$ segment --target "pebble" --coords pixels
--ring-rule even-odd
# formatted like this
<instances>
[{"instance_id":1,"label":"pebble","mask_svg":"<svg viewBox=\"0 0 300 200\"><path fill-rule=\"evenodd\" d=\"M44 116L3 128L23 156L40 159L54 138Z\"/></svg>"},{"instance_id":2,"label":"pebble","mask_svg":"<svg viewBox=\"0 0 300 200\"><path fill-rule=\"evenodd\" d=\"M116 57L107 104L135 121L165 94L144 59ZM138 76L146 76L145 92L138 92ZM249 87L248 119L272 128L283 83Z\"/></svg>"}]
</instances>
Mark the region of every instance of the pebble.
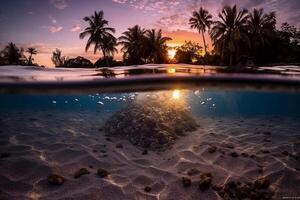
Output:
<instances>
[{"instance_id":1,"label":"pebble","mask_svg":"<svg viewBox=\"0 0 300 200\"><path fill-rule=\"evenodd\" d=\"M210 188L210 187L212 183L212 174L210 173L203 173L202 175L201 173L199 184L199 189L203 191L204 191Z\"/></svg>"},{"instance_id":2,"label":"pebble","mask_svg":"<svg viewBox=\"0 0 300 200\"><path fill-rule=\"evenodd\" d=\"M257 179L254 183L255 188L260 189L267 189L270 185L270 181L268 179L264 178L259 178L261 179Z\"/></svg>"},{"instance_id":3,"label":"pebble","mask_svg":"<svg viewBox=\"0 0 300 200\"><path fill-rule=\"evenodd\" d=\"M56 185L59 186L63 184L65 180L64 177L61 176L56 174L54 174L50 175L47 179L48 183L52 185Z\"/></svg>"},{"instance_id":4,"label":"pebble","mask_svg":"<svg viewBox=\"0 0 300 200\"><path fill-rule=\"evenodd\" d=\"M145 192L151 192L152 188L148 186L147 185L144 189Z\"/></svg>"},{"instance_id":5,"label":"pebble","mask_svg":"<svg viewBox=\"0 0 300 200\"><path fill-rule=\"evenodd\" d=\"M271 140L266 138L262 141L267 142L271 142Z\"/></svg>"},{"instance_id":6,"label":"pebble","mask_svg":"<svg viewBox=\"0 0 300 200\"><path fill-rule=\"evenodd\" d=\"M184 187L190 187L192 183L191 179L187 177L182 177L182 183Z\"/></svg>"},{"instance_id":7,"label":"pebble","mask_svg":"<svg viewBox=\"0 0 300 200\"><path fill-rule=\"evenodd\" d=\"M193 168L189 170L188 169L187 175L192 176L200 174L200 170L196 169L197 168Z\"/></svg>"},{"instance_id":8,"label":"pebble","mask_svg":"<svg viewBox=\"0 0 300 200\"><path fill-rule=\"evenodd\" d=\"M263 132L264 135L271 135L271 132L265 131L267 132Z\"/></svg>"},{"instance_id":9,"label":"pebble","mask_svg":"<svg viewBox=\"0 0 300 200\"><path fill-rule=\"evenodd\" d=\"M239 154L235 152L231 152L230 155L233 157L238 157L239 155Z\"/></svg>"},{"instance_id":10,"label":"pebble","mask_svg":"<svg viewBox=\"0 0 300 200\"><path fill-rule=\"evenodd\" d=\"M250 156L246 153L244 151L241 155L244 157L246 157L246 158Z\"/></svg>"},{"instance_id":11,"label":"pebble","mask_svg":"<svg viewBox=\"0 0 300 200\"><path fill-rule=\"evenodd\" d=\"M148 154L148 150L144 150L142 153L142 155L147 155Z\"/></svg>"},{"instance_id":12,"label":"pebble","mask_svg":"<svg viewBox=\"0 0 300 200\"><path fill-rule=\"evenodd\" d=\"M119 144L116 144L116 148L123 148L123 145L121 143L117 143Z\"/></svg>"},{"instance_id":13,"label":"pebble","mask_svg":"<svg viewBox=\"0 0 300 200\"><path fill-rule=\"evenodd\" d=\"M76 179L82 176L82 175L86 175L91 173L85 168L81 168L81 169L76 172L75 171L74 178Z\"/></svg>"},{"instance_id":14,"label":"pebble","mask_svg":"<svg viewBox=\"0 0 300 200\"><path fill-rule=\"evenodd\" d=\"M217 148L216 146L212 146L208 148L208 152L211 153L211 154L216 152Z\"/></svg>"},{"instance_id":15,"label":"pebble","mask_svg":"<svg viewBox=\"0 0 300 200\"><path fill-rule=\"evenodd\" d=\"M102 168L100 168L97 170L97 174L102 178L104 178L108 176L109 174L110 173L106 170Z\"/></svg>"}]
</instances>

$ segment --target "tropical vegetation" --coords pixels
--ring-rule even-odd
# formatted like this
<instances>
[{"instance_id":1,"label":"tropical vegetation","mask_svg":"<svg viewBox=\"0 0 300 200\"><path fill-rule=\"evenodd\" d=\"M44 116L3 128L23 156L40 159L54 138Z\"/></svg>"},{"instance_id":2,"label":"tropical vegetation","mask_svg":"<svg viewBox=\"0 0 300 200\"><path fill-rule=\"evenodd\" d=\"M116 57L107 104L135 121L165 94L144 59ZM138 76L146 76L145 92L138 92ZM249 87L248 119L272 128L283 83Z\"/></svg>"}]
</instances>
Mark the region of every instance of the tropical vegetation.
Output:
<instances>
[{"instance_id":1,"label":"tropical vegetation","mask_svg":"<svg viewBox=\"0 0 300 200\"><path fill-rule=\"evenodd\" d=\"M176 48L176 53L173 60L168 55L168 47L167 43L171 38L163 36L162 30L150 29L146 29L136 25L127 29L119 38L115 37L115 29L109 26L109 22L104 17L103 11L96 11L90 16L83 19L87 23L87 27L80 33L79 37L83 39L87 38L85 50L87 51L92 47L95 55L98 51L103 55L94 64L89 60L80 56L75 58L70 59L62 55L61 50L57 49L54 51L51 59L55 66L60 67L101 67L127 65L137 65L151 63L179 63L202 64L240 66L246 65L249 66L286 63L300 63L300 29L285 22L280 27L276 22L276 13L272 12L266 12L261 8L256 8L250 11L246 9L240 9L235 5L231 6L225 6L214 20L209 11L201 7L192 13L190 19L186 22L192 29L196 29L200 35L203 45L191 41L187 41L182 45ZM19 48L13 43L8 43L0 53L0 65L35 65L33 56L37 54L37 49L30 47L26 51L28 58L24 55L24 48ZM123 61L115 61L114 56L118 51L119 48L123 56ZM212 44L212 49L208 48L208 44ZM209 38L211 42L207 41Z\"/></svg>"},{"instance_id":2,"label":"tropical vegetation","mask_svg":"<svg viewBox=\"0 0 300 200\"><path fill-rule=\"evenodd\" d=\"M189 20L190 27L198 30L199 34L202 34L202 38L205 52L206 55L207 53L207 46L204 34L206 33L206 31L210 29L212 23L213 23L212 19L212 15L206 10L201 7L200 7L199 11L194 11L193 14L193 18L192 16Z\"/></svg>"},{"instance_id":3,"label":"tropical vegetation","mask_svg":"<svg viewBox=\"0 0 300 200\"><path fill-rule=\"evenodd\" d=\"M37 54L37 50L34 48L30 47L25 51L30 54L27 63L28 61L28 65L32 65L34 60L33 58L34 57L32 56Z\"/></svg>"},{"instance_id":4,"label":"tropical vegetation","mask_svg":"<svg viewBox=\"0 0 300 200\"><path fill-rule=\"evenodd\" d=\"M115 33L115 29L111 27L109 27L108 21L104 19L104 15L103 11L98 11L100 12L95 11L93 15L89 17L84 17L84 21L89 23L88 27L86 27L84 31L80 33L80 39L83 39L88 36L89 37L86 46L85 50L88 51L91 46L94 45L94 55L98 50L102 52L103 56L106 61L108 67L109 65L108 59L107 57L112 55L117 52L116 46L117 44L117 40L113 34Z\"/></svg>"}]
</instances>

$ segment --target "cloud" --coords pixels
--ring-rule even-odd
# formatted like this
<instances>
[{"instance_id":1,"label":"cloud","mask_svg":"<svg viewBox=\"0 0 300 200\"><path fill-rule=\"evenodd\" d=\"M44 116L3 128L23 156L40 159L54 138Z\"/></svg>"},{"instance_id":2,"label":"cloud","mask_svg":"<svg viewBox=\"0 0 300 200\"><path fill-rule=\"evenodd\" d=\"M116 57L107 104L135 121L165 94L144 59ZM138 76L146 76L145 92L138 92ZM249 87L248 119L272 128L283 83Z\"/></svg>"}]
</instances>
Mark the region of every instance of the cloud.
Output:
<instances>
[{"instance_id":1,"label":"cloud","mask_svg":"<svg viewBox=\"0 0 300 200\"><path fill-rule=\"evenodd\" d=\"M50 15L49 18L52 23L55 24L57 23L57 20L53 17Z\"/></svg>"},{"instance_id":2,"label":"cloud","mask_svg":"<svg viewBox=\"0 0 300 200\"><path fill-rule=\"evenodd\" d=\"M167 10L170 9L171 9L179 4L181 0L111 0L117 3L123 4L127 4L137 9L143 10L146 12L150 11L155 12L162 13Z\"/></svg>"},{"instance_id":3,"label":"cloud","mask_svg":"<svg viewBox=\"0 0 300 200\"><path fill-rule=\"evenodd\" d=\"M61 9L61 10L66 8L68 6L67 1L68 0L50 0L50 2L55 8L60 9Z\"/></svg>"},{"instance_id":4,"label":"cloud","mask_svg":"<svg viewBox=\"0 0 300 200\"><path fill-rule=\"evenodd\" d=\"M50 32L55 33L60 32L63 28L64 27L58 26L50 26L49 28Z\"/></svg>"},{"instance_id":5,"label":"cloud","mask_svg":"<svg viewBox=\"0 0 300 200\"><path fill-rule=\"evenodd\" d=\"M74 25L71 29L71 32L79 32L81 29L82 28L78 25Z\"/></svg>"},{"instance_id":6,"label":"cloud","mask_svg":"<svg viewBox=\"0 0 300 200\"><path fill-rule=\"evenodd\" d=\"M118 3L123 4L127 2L127 0L114 0L112 1Z\"/></svg>"},{"instance_id":7,"label":"cloud","mask_svg":"<svg viewBox=\"0 0 300 200\"><path fill-rule=\"evenodd\" d=\"M277 15L277 25L280 26L282 22L287 22L293 25L300 26L300 11L299 13L300 1L298 0L242 0L244 1L234 0L181 0L167 1L167 3L175 4L164 11L165 2L161 0L152 0L144 1L142 0L138 1L135 2L143 2L144 8L145 10L150 1L151 5L158 5L159 9L163 9L163 12L157 20L153 23L148 26L150 26L163 29L165 31L174 31L179 30L192 31L188 25L188 21L191 16L193 11L203 7L209 11L213 15L213 19L216 20L218 19L218 13L220 12L224 5L232 5L236 4L240 8L247 8L250 12L255 8L264 8L264 11L267 12L275 11ZM155 9L155 6L151 7Z\"/></svg>"}]
</instances>

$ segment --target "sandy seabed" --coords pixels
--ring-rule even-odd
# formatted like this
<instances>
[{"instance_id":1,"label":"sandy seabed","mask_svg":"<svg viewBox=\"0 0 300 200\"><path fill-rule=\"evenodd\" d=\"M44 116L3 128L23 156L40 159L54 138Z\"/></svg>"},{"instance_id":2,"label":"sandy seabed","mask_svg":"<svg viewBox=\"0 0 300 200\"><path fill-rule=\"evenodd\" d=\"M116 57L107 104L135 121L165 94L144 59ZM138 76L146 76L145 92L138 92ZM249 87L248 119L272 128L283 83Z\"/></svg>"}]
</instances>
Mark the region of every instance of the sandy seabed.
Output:
<instances>
[{"instance_id":1,"label":"sandy seabed","mask_svg":"<svg viewBox=\"0 0 300 200\"><path fill-rule=\"evenodd\" d=\"M112 200L129 199L172 199L177 200L206 199L223 199L215 188L220 187L231 181L235 181L243 183L252 182L264 176L270 183L268 190L273 193L272 199L282 199L292 197L300 197L299 187L300 183L300 124L298 118L271 117L257 118L202 118L197 120L200 127L195 131L179 138L174 145L164 151L157 152L134 146L126 140L122 140L117 137L107 137L103 128L105 118L97 117L97 113L81 112L33 112L1 113L0 126L0 200L21 199L102 199ZM207 190L200 190L198 183L202 173L212 173L212 184ZM64 183L58 186L50 184L47 179L52 173L64 177ZM101 178L96 172L100 168L107 170L110 175ZM82 168L89 172L75 178L74 176ZM192 183L183 185L183 176Z\"/></svg>"}]
</instances>

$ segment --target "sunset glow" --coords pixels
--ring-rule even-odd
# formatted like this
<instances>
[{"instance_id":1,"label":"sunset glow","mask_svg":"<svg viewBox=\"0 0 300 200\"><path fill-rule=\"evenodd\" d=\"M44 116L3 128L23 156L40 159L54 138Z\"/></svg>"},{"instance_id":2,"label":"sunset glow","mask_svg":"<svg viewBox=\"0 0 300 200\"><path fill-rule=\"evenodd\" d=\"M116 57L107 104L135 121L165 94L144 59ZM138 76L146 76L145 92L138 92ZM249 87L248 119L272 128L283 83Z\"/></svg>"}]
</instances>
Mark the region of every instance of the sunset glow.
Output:
<instances>
[{"instance_id":1,"label":"sunset glow","mask_svg":"<svg viewBox=\"0 0 300 200\"><path fill-rule=\"evenodd\" d=\"M172 98L176 100L180 98L181 94L180 95L180 90L174 90L172 93Z\"/></svg>"},{"instance_id":2,"label":"sunset glow","mask_svg":"<svg viewBox=\"0 0 300 200\"><path fill-rule=\"evenodd\" d=\"M168 55L170 59L174 59L174 58L176 54L176 49L169 49L168 51Z\"/></svg>"},{"instance_id":3,"label":"sunset glow","mask_svg":"<svg viewBox=\"0 0 300 200\"><path fill-rule=\"evenodd\" d=\"M82 20L85 16L89 16L96 10L98 11L103 10L105 19L107 19L110 26L116 29L115 37L120 37L124 31L137 24L144 28L151 29L151 28L162 29L163 35L172 38L168 45L172 44L181 45L186 41L193 41L203 45L202 37L196 30L192 30L188 24L188 20L193 10L202 6L209 10L215 19L222 6L226 4L232 4L237 3L237 1L222 0L210 1L207 0L199 1L185 0L187 1L175 0L166 1L156 0L150 1L138 0L134 1L124 0L108 0L104 1L96 0L83 1L61 0L29 0L23 1L17 0L1 1L0 12L0 26L5 28L1 29L0 36L0 48L2 48L10 42L12 42L24 48L33 47L37 49L38 53L35 57L34 61L46 66L53 66L51 59L52 52L57 48L61 49L64 56L71 58L82 56L94 62L102 56L102 53L98 52L94 55L92 49L85 53L85 46L87 39L79 40L79 33L86 27L86 23ZM299 1L272 1L268 0L254 1L238 1L238 2L239 7L244 7L250 10L256 7L262 7L267 11L276 11L278 24L287 21L293 25L299 26L299 17L297 14L299 10ZM208 47L208 51L212 51L212 44L206 32L205 37ZM170 59L174 58L176 50L172 49L167 52ZM115 60L122 60L122 53L118 47L119 52L115 54Z\"/></svg>"}]
</instances>

